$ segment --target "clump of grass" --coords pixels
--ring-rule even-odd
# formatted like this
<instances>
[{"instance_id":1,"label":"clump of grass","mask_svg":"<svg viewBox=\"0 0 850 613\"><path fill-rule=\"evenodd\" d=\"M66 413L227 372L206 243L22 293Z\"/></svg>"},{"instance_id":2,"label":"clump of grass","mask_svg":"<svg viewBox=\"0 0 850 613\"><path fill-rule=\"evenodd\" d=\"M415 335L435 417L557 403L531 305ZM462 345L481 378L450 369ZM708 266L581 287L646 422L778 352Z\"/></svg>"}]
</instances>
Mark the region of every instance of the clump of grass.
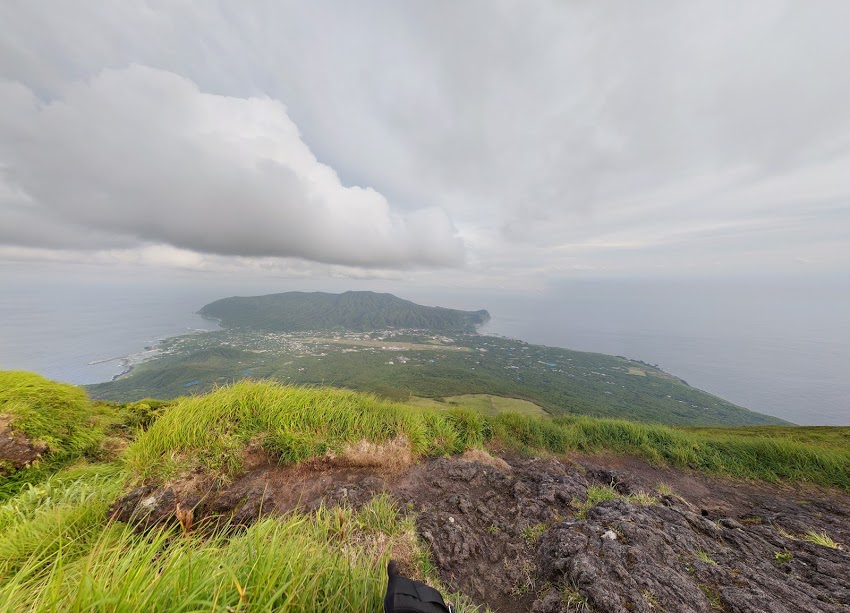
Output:
<instances>
[{"instance_id":1,"label":"clump of grass","mask_svg":"<svg viewBox=\"0 0 850 613\"><path fill-rule=\"evenodd\" d=\"M641 593L642 596L650 610L655 610L659 605L657 598L647 589L644 589Z\"/></svg>"},{"instance_id":2,"label":"clump of grass","mask_svg":"<svg viewBox=\"0 0 850 613\"><path fill-rule=\"evenodd\" d=\"M720 595L714 586L704 583L699 583L698 586L705 596L708 601L712 611L724 611L724 609Z\"/></svg>"},{"instance_id":3,"label":"clump of grass","mask_svg":"<svg viewBox=\"0 0 850 613\"><path fill-rule=\"evenodd\" d=\"M0 576L15 572L27 574L42 572L60 552L66 561L70 561L87 548L92 540L101 532L108 508L121 489L124 482L124 471L116 465L95 465L61 472L41 484L29 487L0 506Z\"/></svg>"},{"instance_id":4,"label":"clump of grass","mask_svg":"<svg viewBox=\"0 0 850 613\"><path fill-rule=\"evenodd\" d=\"M476 449L469 449L463 453L462 458L465 461L481 463L492 467L503 472L509 472L512 470L510 465L503 459L492 455L483 449L474 448Z\"/></svg>"},{"instance_id":5,"label":"clump of grass","mask_svg":"<svg viewBox=\"0 0 850 613\"><path fill-rule=\"evenodd\" d=\"M568 610L580 612L591 612L592 609L587 598L580 593L577 588L571 585L566 585L562 588L561 593L562 599Z\"/></svg>"},{"instance_id":6,"label":"clump of grass","mask_svg":"<svg viewBox=\"0 0 850 613\"><path fill-rule=\"evenodd\" d=\"M508 446L529 450L536 448L561 453L566 451L631 453L639 455L651 462L740 477L774 481L784 480L805 481L850 490L850 448L839 442L846 440L845 429L832 428L837 431L830 439L828 432L815 437L797 433L805 428L681 428L644 424L615 419L600 419L583 416L563 416L541 423L530 423L531 419L506 414L494 417L494 431Z\"/></svg>"},{"instance_id":7,"label":"clump of grass","mask_svg":"<svg viewBox=\"0 0 850 613\"><path fill-rule=\"evenodd\" d=\"M707 552L701 549L697 549L695 552L695 557L704 563L712 565L717 565L717 562L712 558L710 556Z\"/></svg>"},{"instance_id":8,"label":"clump of grass","mask_svg":"<svg viewBox=\"0 0 850 613\"><path fill-rule=\"evenodd\" d=\"M798 537L784 528L780 525L776 524L772 524L772 526L777 533L783 537L792 540L798 540Z\"/></svg>"},{"instance_id":9,"label":"clump of grass","mask_svg":"<svg viewBox=\"0 0 850 613\"><path fill-rule=\"evenodd\" d=\"M790 562L793 558L793 554L786 550L778 551L774 552L774 559L779 563L785 563Z\"/></svg>"},{"instance_id":10,"label":"clump of grass","mask_svg":"<svg viewBox=\"0 0 850 613\"><path fill-rule=\"evenodd\" d=\"M511 589L511 594L515 597L520 597L534 590L536 583L536 575L534 565L530 560L526 559L520 564L514 565L519 576L515 583ZM506 559L506 568L511 567Z\"/></svg>"},{"instance_id":11,"label":"clump of grass","mask_svg":"<svg viewBox=\"0 0 850 613\"><path fill-rule=\"evenodd\" d=\"M102 507L91 499L72 506L77 515L98 520L88 522L89 532L83 535L65 530L56 533L54 548L33 550L17 558L14 569L7 566L0 592L0 610L54 611L58 610L93 611L137 610L152 611L190 611L281 610L301 612L326 611L380 611L386 582L385 567L390 556L416 561L417 555L412 519L402 516L388 498L381 496L357 510L348 507L320 508L314 515L292 514L285 517L262 519L241 533L182 534L179 527L160 528L141 536L123 524L103 524ZM474 610L455 595L459 611ZM407 554L397 548L408 547Z\"/></svg>"},{"instance_id":12,"label":"clump of grass","mask_svg":"<svg viewBox=\"0 0 850 613\"><path fill-rule=\"evenodd\" d=\"M825 531L817 532L813 530L808 530L802 537L804 540L826 547L834 549L841 549L842 547L828 535Z\"/></svg>"},{"instance_id":13,"label":"clump of grass","mask_svg":"<svg viewBox=\"0 0 850 613\"><path fill-rule=\"evenodd\" d=\"M579 519L585 519L588 511L602 502L619 498L622 496L610 485L589 485L587 488L587 499L583 502L573 499L573 505L576 509L576 517Z\"/></svg>"},{"instance_id":14,"label":"clump of grass","mask_svg":"<svg viewBox=\"0 0 850 613\"><path fill-rule=\"evenodd\" d=\"M380 468L384 471L392 473L401 471L408 468L413 463L413 456L409 442L405 436L400 435L381 443L374 443L367 440L363 440L344 446L339 459L349 466Z\"/></svg>"},{"instance_id":15,"label":"clump of grass","mask_svg":"<svg viewBox=\"0 0 850 613\"><path fill-rule=\"evenodd\" d=\"M674 492L672 488L669 484L663 483L659 483L655 488L655 490L659 495L664 496L673 496Z\"/></svg>"},{"instance_id":16,"label":"clump of grass","mask_svg":"<svg viewBox=\"0 0 850 613\"><path fill-rule=\"evenodd\" d=\"M526 527L522 529L522 536L529 545L533 545L546 530L547 527L545 523L537 523Z\"/></svg>"},{"instance_id":17,"label":"clump of grass","mask_svg":"<svg viewBox=\"0 0 850 613\"><path fill-rule=\"evenodd\" d=\"M624 497L627 501L640 506L652 506L658 504L658 499L651 494L641 490L630 494Z\"/></svg>"},{"instance_id":18,"label":"clump of grass","mask_svg":"<svg viewBox=\"0 0 850 613\"><path fill-rule=\"evenodd\" d=\"M58 456L79 456L96 451L104 435L102 424L98 423L97 416L84 390L75 386L54 382L33 373L18 371L0 371L0 414L9 415L11 428L36 443L46 446L48 453Z\"/></svg>"},{"instance_id":19,"label":"clump of grass","mask_svg":"<svg viewBox=\"0 0 850 613\"><path fill-rule=\"evenodd\" d=\"M384 445L393 440L406 440L412 455L435 455L455 453L482 442L486 428L482 417L462 411L441 412L415 409L379 400L369 395L329 388L310 389L267 382L242 381L207 395L182 399L163 413L126 451L127 464L142 479L169 477L188 467L200 466L228 473L237 472L241 467L240 451L251 440L261 436L265 449L284 463L293 463L329 453L358 455L357 445L363 445L367 457L375 448L365 449L368 444Z\"/></svg>"},{"instance_id":20,"label":"clump of grass","mask_svg":"<svg viewBox=\"0 0 850 613\"><path fill-rule=\"evenodd\" d=\"M626 495L618 493L613 485L589 485L587 489L587 499L583 502L576 499L572 500L572 505L576 510L576 518L581 519L585 519L589 510L604 501L616 499L622 499L633 504L644 506L650 506L658 503L657 499L650 494L640 491Z\"/></svg>"}]
</instances>

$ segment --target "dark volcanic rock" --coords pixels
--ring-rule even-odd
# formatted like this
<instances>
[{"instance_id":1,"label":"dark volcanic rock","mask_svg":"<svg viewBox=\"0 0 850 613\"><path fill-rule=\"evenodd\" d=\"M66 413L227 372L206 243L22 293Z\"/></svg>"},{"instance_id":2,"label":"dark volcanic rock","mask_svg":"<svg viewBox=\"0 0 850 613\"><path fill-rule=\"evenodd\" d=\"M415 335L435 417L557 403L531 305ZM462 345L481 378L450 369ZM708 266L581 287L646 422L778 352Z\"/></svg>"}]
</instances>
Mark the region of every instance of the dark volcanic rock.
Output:
<instances>
[{"instance_id":1,"label":"dark volcanic rock","mask_svg":"<svg viewBox=\"0 0 850 613\"><path fill-rule=\"evenodd\" d=\"M501 468L456 457L424 461L401 474L383 475L380 469L339 466L316 460L293 468L261 463L225 486L197 474L165 487L141 486L120 499L113 508L116 519L135 522L143 529L163 522L176 522L176 508L192 509L196 526L212 518L226 518L234 525L248 525L264 513L285 513L297 507L310 512L322 504L359 506L383 491L396 498L399 508L415 511L419 535L428 548L444 584L495 610L558 613L569 611L703 613L718 611L779 613L850 612L850 554L804 540L808 531L825 532L842 544L850 544L850 496L834 491L726 480L651 466L634 459L592 457L570 465L554 459L515 459ZM622 497L598 504L579 519L574 501L586 501L588 485L610 484ZM651 491L662 482L677 494L655 495L656 505L640 507L626 496ZM598 466L606 461L617 466Z\"/></svg>"},{"instance_id":2,"label":"dark volcanic rock","mask_svg":"<svg viewBox=\"0 0 850 613\"><path fill-rule=\"evenodd\" d=\"M585 521L566 520L552 527L541 537L536 559L538 574L558 585L569 586L584 595L592 606L599 610L615 613L662 611L678 612L741 611L761 611L773 613L845 611L850 603L848 584L850 557L846 552L786 538L767 526L744 526L734 521L713 522L683 504L675 503L668 506L638 506L619 499L604 502L589 511Z\"/></svg>"}]
</instances>

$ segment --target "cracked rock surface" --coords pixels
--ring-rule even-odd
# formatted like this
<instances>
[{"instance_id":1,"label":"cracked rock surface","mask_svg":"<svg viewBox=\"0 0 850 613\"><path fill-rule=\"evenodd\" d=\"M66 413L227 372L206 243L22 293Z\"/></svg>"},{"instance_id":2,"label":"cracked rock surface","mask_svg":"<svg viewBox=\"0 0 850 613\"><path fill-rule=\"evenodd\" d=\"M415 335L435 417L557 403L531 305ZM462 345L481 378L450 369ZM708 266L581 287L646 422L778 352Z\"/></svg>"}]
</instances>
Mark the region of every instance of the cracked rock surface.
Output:
<instances>
[{"instance_id":1,"label":"cracked rock surface","mask_svg":"<svg viewBox=\"0 0 850 613\"><path fill-rule=\"evenodd\" d=\"M845 493L804 486L737 481L651 466L638 459L621 456L578 456L558 459L508 458L508 464L471 462L460 457L426 460L398 474L383 474L380 469L336 466L318 461L291 468L261 461L231 483L218 486L200 474L166 486L146 485L128 493L114 505L114 517L139 524L140 529L175 520L175 505L193 509L196 518L227 516L236 524L249 524L262 514L283 513L298 507L310 511L322 503L360 505L382 491L395 498L400 509L414 512L421 541L428 546L443 584L498 612L562 613L572 611L629 612L850 612L850 498ZM580 512L590 486L611 486L617 497ZM812 533L825 533L844 548L832 548L805 540ZM650 493L653 505L639 505L631 494Z\"/></svg>"}]
</instances>

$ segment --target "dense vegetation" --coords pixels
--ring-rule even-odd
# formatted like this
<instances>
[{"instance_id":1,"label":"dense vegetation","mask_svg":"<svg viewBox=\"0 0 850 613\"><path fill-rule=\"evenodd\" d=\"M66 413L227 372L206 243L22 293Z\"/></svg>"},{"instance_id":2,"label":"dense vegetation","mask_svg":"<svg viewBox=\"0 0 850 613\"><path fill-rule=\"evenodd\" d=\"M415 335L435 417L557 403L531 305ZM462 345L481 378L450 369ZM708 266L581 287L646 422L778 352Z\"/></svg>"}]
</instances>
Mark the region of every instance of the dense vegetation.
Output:
<instances>
[{"instance_id":1,"label":"dense vegetation","mask_svg":"<svg viewBox=\"0 0 850 613\"><path fill-rule=\"evenodd\" d=\"M30 485L48 478L61 468L78 462L95 462L105 460L127 445L127 439L137 429L152 422L154 412L167 403L149 399L143 401L118 405L110 403L91 401L83 388L51 381L33 373L18 371L0 371L0 417L14 433L25 437L44 450L39 461L24 469L14 472L0 456L0 502L18 493Z\"/></svg>"},{"instance_id":2,"label":"dense vegetation","mask_svg":"<svg viewBox=\"0 0 850 613\"><path fill-rule=\"evenodd\" d=\"M504 448L530 453L543 451L554 453L607 451L636 454L652 462L748 478L801 480L850 490L850 448L839 443L850 434L850 428L830 428L832 435L824 440L801 442L794 433L811 428L739 429L690 428L686 430L619 420L572 416L546 419L505 412L490 418L464 407L441 411L385 401L370 395L330 388L311 389L268 382L243 381L204 396L184 398L166 411L127 451L126 460L133 473L144 479L163 479L197 467L234 474L240 470L240 452L249 441L262 440L263 448L283 462L294 462L333 451L360 439L383 443L401 435L408 440L414 453L419 456L451 454L493 442Z\"/></svg>"},{"instance_id":3,"label":"dense vegetation","mask_svg":"<svg viewBox=\"0 0 850 613\"><path fill-rule=\"evenodd\" d=\"M504 412L489 417L463 406L460 399L447 410L423 408L339 389L298 387L266 382L242 381L204 396L183 398L169 404L148 401L126 405L90 402L79 390L28 373L0 373L1 411L15 411L17 431L43 437L53 430L51 453L77 458L49 471L28 469L0 478L0 488L14 482L15 488L0 504L0 609L43 611L213 610L378 611L384 586L383 563L402 549L411 555L423 577L432 572L426 550L418 543L412 518L381 496L360 509L321 509L317 514L265 518L242 532L180 533L179 528L162 528L139 535L128 526L108 519L108 509L119 493L138 481L158 482L192 470L210 471L228 479L242 471L240 451L249 443L262 445L271 456L286 464L340 450L362 439L378 444L403 438L416 456L452 454L471 447L494 446L519 452L564 454L568 451L634 453L652 462L748 478L803 481L850 490L850 428L677 428L582 416L543 418ZM80 423L94 424L97 434L82 445L73 442ZM110 440L121 434L130 446L110 450Z\"/></svg>"},{"instance_id":4,"label":"dense vegetation","mask_svg":"<svg viewBox=\"0 0 850 613\"><path fill-rule=\"evenodd\" d=\"M272 331L299 331L337 329L368 331L390 328L415 328L436 331L473 331L477 325L491 319L487 310L467 311L419 305L386 293L377 293L366 291L350 291L341 294L292 292L253 297L231 297L215 301L203 307L199 312L204 316L221 320L222 326Z\"/></svg>"},{"instance_id":5,"label":"dense vegetation","mask_svg":"<svg viewBox=\"0 0 850 613\"><path fill-rule=\"evenodd\" d=\"M452 335L451 343L428 345L429 336L407 336L385 341L389 345L409 348L399 351L354 344L359 341L341 338L333 342L304 336L228 331L175 338L164 345L165 356L140 365L130 375L88 388L95 397L117 401L129 401L153 395L175 397L191 393L202 393L244 377L269 378L294 384L329 385L369 392L391 400L406 401L413 396L436 398L470 394L485 394L529 400L555 416L580 414L676 425L765 425L786 423L781 420L747 410L695 388L654 367L620 357L529 344L516 340L472 334Z\"/></svg>"},{"instance_id":6,"label":"dense vegetation","mask_svg":"<svg viewBox=\"0 0 850 613\"><path fill-rule=\"evenodd\" d=\"M107 509L124 484L124 476L110 465L102 465L66 472L0 506L0 609L8 611L222 611L380 611L385 581L379 567L398 543L417 548L411 519L404 516L384 498L377 498L357 511L348 508L260 520L242 533L219 532L205 535L183 535L173 528L161 528L140 536L127 525L106 521ZM417 550L426 566L424 554Z\"/></svg>"},{"instance_id":7,"label":"dense vegetation","mask_svg":"<svg viewBox=\"0 0 850 613\"><path fill-rule=\"evenodd\" d=\"M81 388L49 381L33 373L13 371L0 371L0 414L11 415L11 426L29 438L43 442L53 454L74 456L84 454L98 444L103 435L102 425L93 413L85 391Z\"/></svg>"}]
</instances>

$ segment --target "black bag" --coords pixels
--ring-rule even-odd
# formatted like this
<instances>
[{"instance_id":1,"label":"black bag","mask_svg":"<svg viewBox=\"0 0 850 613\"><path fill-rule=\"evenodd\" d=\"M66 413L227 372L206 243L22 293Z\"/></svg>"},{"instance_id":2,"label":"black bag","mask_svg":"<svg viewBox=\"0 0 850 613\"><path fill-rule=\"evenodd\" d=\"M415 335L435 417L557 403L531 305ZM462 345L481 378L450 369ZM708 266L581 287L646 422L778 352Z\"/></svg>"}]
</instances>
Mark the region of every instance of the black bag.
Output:
<instances>
[{"instance_id":1,"label":"black bag","mask_svg":"<svg viewBox=\"0 0 850 613\"><path fill-rule=\"evenodd\" d=\"M439 592L423 583L406 578L398 574L396 561L390 561L387 568L388 578L387 592L384 601L384 613L453 613L453 608L445 603Z\"/></svg>"}]
</instances>

